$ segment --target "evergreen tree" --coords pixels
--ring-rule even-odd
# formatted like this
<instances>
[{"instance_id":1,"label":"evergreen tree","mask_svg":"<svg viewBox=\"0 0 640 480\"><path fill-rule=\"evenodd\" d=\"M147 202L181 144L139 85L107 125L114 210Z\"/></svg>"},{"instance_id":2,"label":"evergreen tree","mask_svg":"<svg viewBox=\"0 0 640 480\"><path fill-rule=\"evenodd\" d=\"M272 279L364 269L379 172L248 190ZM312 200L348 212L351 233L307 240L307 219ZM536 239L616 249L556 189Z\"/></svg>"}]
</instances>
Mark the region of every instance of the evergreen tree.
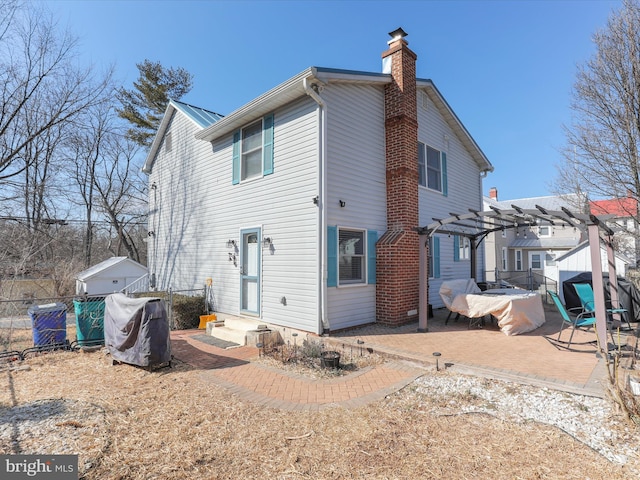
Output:
<instances>
[{"instance_id":1,"label":"evergreen tree","mask_svg":"<svg viewBox=\"0 0 640 480\"><path fill-rule=\"evenodd\" d=\"M142 63L136 64L140 74L138 80L133 84L134 88L130 90L122 88L117 92L117 97L123 108L116 110L119 116L132 124L127 134L133 141L140 145L148 148L151 144L154 136L170 99L178 100L191 90L193 76L182 68L164 68L160 62L155 62L145 59Z\"/></svg>"}]
</instances>

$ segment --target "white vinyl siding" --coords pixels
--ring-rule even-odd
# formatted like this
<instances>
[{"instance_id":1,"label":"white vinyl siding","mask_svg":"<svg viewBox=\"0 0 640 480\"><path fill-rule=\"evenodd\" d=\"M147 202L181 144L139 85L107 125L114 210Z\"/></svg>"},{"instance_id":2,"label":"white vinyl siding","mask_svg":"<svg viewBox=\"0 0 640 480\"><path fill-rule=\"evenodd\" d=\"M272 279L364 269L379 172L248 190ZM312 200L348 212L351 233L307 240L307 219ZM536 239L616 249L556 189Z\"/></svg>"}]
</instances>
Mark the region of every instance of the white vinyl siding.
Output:
<instances>
[{"instance_id":1,"label":"white vinyl siding","mask_svg":"<svg viewBox=\"0 0 640 480\"><path fill-rule=\"evenodd\" d=\"M328 121L327 168L327 197L325 201L328 225L337 225L356 230L376 231L380 237L386 230L386 210L384 100L382 86L336 85L328 84L321 94L327 103ZM331 330L375 322L375 284L363 283L353 287L341 288L328 288L328 315ZM343 208L339 203L340 199L346 203Z\"/></svg>"},{"instance_id":2,"label":"white vinyl siding","mask_svg":"<svg viewBox=\"0 0 640 480\"><path fill-rule=\"evenodd\" d=\"M470 207L482 211L482 193L479 167L434 104L428 99L428 108L418 108L418 141L446 154L447 166L447 197L439 192L425 188L419 188L419 226L425 226L433 222L433 218L447 218L452 213L466 214ZM429 280L429 302L436 309L444 306L439 295L439 289L443 281L461 278L469 278L470 274L469 262L454 261L454 236L441 235L439 240L440 260L440 277ZM477 268L476 277L479 281L484 276L484 248L480 248L475 251L477 258ZM419 102L423 102L420 95Z\"/></svg>"},{"instance_id":3,"label":"white vinyl siding","mask_svg":"<svg viewBox=\"0 0 640 480\"><path fill-rule=\"evenodd\" d=\"M160 150L149 180L157 183L155 205L151 191L150 223L155 222L155 253L150 253L149 264L153 262L159 289L201 289L206 278L212 278L216 310L230 314L240 314L239 251L236 246L226 246L229 239L239 245L241 229L260 227L262 235L272 238L272 247L261 249L261 318L266 322L314 332L318 330L318 209L312 200L318 193L318 133L316 104L307 96L274 112L274 160L277 170L259 180L232 185L232 154L233 134L229 134L211 143L193 139L196 128L179 113L172 124L173 150L170 155ZM286 306L281 301L282 297L286 297Z\"/></svg>"}]
</instances>

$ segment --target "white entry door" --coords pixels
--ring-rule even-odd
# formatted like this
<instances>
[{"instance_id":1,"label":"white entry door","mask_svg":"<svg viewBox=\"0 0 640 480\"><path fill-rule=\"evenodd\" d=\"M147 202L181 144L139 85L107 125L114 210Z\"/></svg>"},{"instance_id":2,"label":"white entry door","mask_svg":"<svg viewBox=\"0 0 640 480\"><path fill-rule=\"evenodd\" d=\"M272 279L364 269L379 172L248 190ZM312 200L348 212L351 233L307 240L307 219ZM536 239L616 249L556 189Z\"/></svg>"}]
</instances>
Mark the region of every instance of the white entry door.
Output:
<instances>
[{"instance_id":1,"label":"white entry door","mask_svg":"<svg viewBox=\"0 0 640 480\"><path fill-rule=\"evenodd\" d=\"M261 228L241 230L241 235L242 241L240 253L240 275L241 279L240 298L240 309L242 312L260 315L260 264L261 260L260 253L260 240Z\"/></svg>"}]
</instances>

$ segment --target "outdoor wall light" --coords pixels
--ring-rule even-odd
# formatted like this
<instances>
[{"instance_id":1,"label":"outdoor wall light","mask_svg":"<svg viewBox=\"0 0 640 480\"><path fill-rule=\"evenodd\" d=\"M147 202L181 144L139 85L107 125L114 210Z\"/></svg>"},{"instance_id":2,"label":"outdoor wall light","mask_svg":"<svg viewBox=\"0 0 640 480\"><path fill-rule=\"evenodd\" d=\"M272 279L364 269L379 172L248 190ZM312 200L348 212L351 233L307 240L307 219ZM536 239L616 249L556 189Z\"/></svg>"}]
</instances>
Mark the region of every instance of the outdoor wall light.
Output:
<instances>
[{"instance_id":1,"label":"outdoor wall light","mask_svg":"<svg viewBox=\"0 0 640 480\"><path fill-rule=\"evenodd\" d=\"M155 232L153 231L149 231L148 234L149 237L155 236Z\"/></svg>"},{"instance_id":2,"label":"outdoor wall light","mask_svg":"<svg viewBox=\"0 0 640 480\"><path fill-rule=\"evenodd\" d=\"M271 237L264 237L263 240L263 246L267 248L271 247L272 243L272 241Z\"/></svg>"},{"instance_id":3,"label":"outdoor wall light","mask_svg":"<svg viewBox=\"0 0 640 480\"><path fill-rule=\"evenodd\" d=\"M235 247L236 245L236 241L232 239L229 239L226 243L226 244L228 248Z\"/></svg>"},{"instance_id":4,"label":"outdoor wall light","mask_svg":"<svg viewBox=\"0 0 640 480\"><path fill-rule=\"evenodd\" d=\"M342 200L339 200L339 204L341 208L344 208L346 206L346 202Z\"/></svg>"}]
</instances>

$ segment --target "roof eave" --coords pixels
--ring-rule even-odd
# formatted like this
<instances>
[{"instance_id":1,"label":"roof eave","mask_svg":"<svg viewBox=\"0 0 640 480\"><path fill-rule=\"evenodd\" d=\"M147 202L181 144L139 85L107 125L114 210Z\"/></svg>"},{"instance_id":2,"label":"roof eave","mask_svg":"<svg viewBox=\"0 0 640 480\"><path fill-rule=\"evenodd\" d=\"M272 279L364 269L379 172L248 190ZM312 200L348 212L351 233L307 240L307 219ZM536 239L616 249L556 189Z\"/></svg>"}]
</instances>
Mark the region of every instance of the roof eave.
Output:
<instances>
[{"instance_id":1,"label":"roof eave","mask_svg":"<svg viewBox=\"0 0 640 480\"><path fill-rule=\"evenodd\" d=\"M164 137L164 134L171 118L176 110L176 106L174 105L172 100L170 100L166 108L159 127L156 132L155 136L142 168L142 173L149 174L151 173L155 157Z\"/></svg>"},{"instance_id":2,"label":"roof eave","mask_svg":"<svg viewBox=\"0 0 640 480\"><path fill-rule=\"evenodd\" d=\"M461 121L435 85L431 79L418 79L417 82L418 87L425 87L428 91L432 93L431 100L435 103L437 107L443 114L445 120L456 133L472 156L480 168L481 172L490 172L494 171L494 167Z\"/></svg>"},{"instance_id":3,"label":"roof eave","mask_svg":"<svg viewBox=\"0 0 640 480\"><path fill-rule=\"evenodd\" d=\"M258 118L295 99L305 95L303 83L303 79L311 76L315 76L316 70L314 66L307 69L234 111L219 121L195 134L196 139L210 142L247 124L252 120Z\"/></svg>"}]
</instances>

